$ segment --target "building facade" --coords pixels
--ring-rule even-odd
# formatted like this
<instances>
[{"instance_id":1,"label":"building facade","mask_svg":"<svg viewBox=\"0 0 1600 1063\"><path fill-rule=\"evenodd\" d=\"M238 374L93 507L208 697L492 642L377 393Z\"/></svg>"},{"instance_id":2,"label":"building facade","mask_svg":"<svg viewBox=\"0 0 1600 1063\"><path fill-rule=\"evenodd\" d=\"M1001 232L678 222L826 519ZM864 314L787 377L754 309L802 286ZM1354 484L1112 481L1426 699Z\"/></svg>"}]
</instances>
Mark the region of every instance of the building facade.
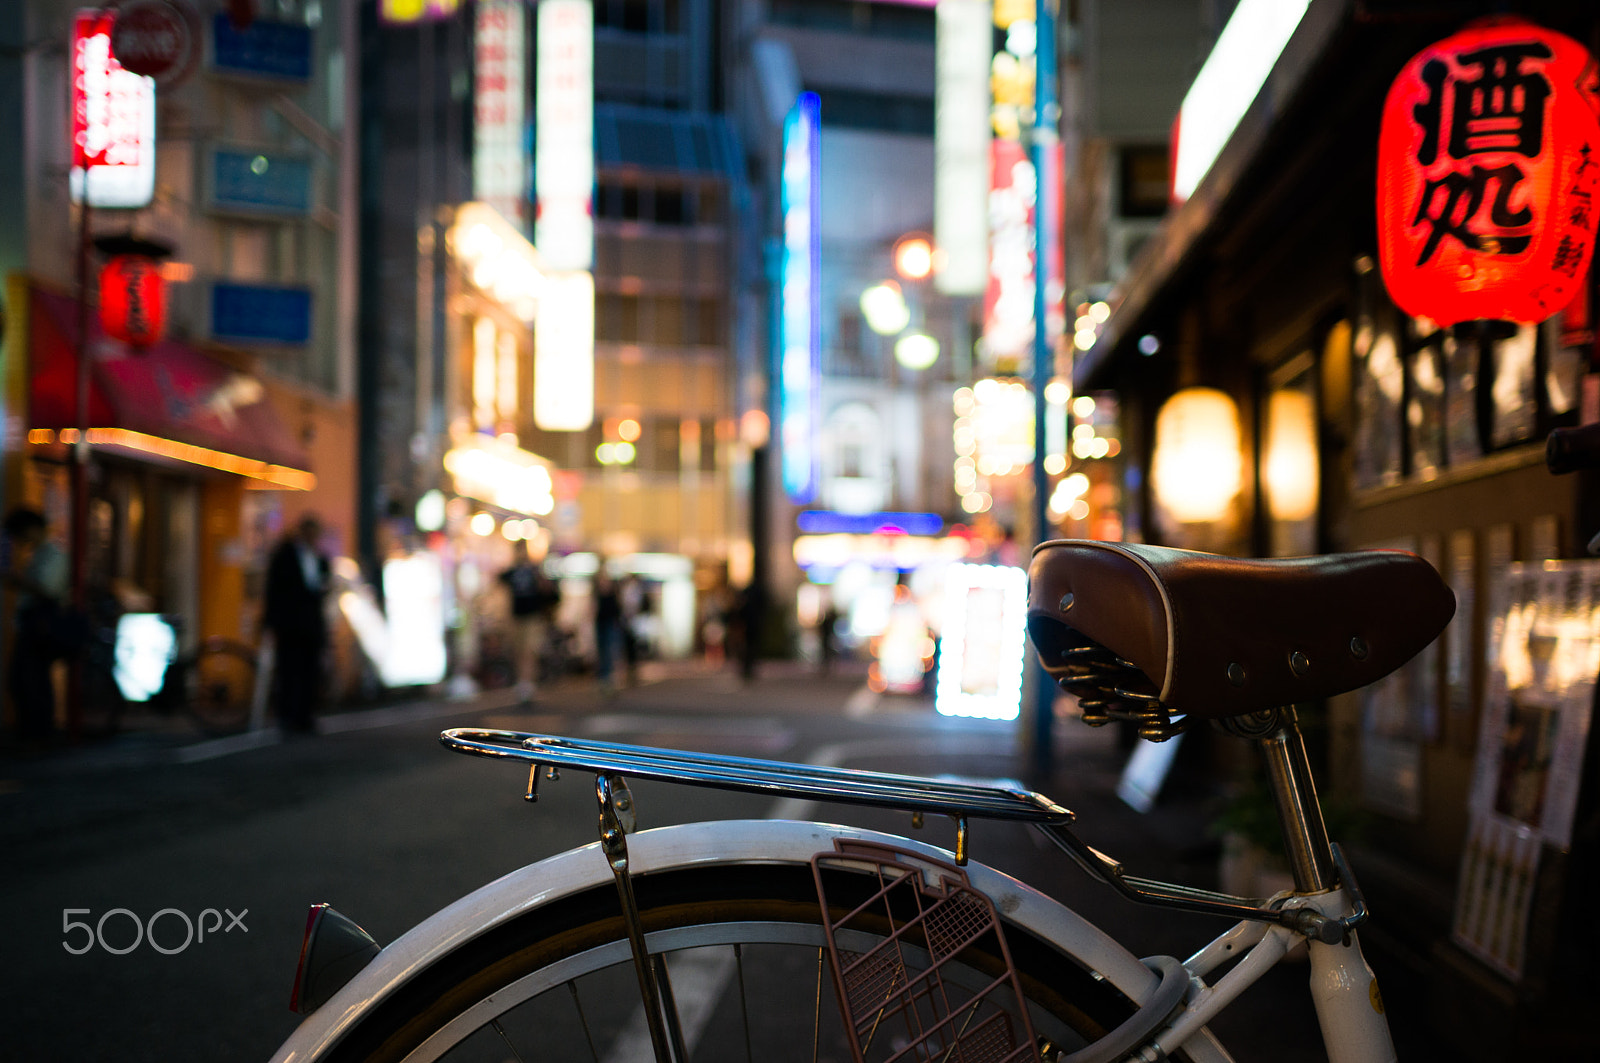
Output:
<instances>
[{"instance_id":1,"label":"building facade","mask_svg":"<svg viewBox=\"0 0 1600 1063\"><path fill-rule=\"evenodd\" d=\"M104 63L105 36L74 38L75 4L32 0L9 6L0 19L12 44L3 68L10 188L5 218L6 289L4 487L6 504L39 507L83 570L84 594L113 596L125 610L166 613L186 646L213 634L255 643L266 555L279 533L307 511L321 514L331 554L350 551L354 529L353 331L354 162L349 138L354 4L293 0L251 19L180 0L157 5L159 15L181 23L184 46L156 85L143 82L150 123L137 144L151 194L85 210L68 191L73 181L73 63ZM108 336L101 324L100 267L130 242L157 255L168 298L164 339L140 348ZM82 495L73 477L79 430L90 429Z\"/></svg>"}]
</instances>

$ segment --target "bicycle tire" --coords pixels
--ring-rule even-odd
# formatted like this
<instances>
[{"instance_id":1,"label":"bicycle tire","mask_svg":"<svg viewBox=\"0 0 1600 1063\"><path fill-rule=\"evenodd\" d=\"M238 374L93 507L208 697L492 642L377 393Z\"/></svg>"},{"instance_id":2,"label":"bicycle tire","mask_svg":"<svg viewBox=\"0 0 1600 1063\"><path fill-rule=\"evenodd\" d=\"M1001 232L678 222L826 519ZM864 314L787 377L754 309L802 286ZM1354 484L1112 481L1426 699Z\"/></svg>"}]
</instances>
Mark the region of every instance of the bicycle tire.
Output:
<instances>
[{"instance_id":1,"label":"bicycle tire","mask_svg":"<svg viewBox=\"0 0 1600 1063\"><path fill-rule=\"evenodd\" d=\"M519 916L460 946L419 972L348 1029L326 1058L347 1063L487 1059L652 1059L649 1044L638 1039L642 1019L637 983L614 888L595 886ZM667 953L675 982L689 957L703 970L711 963L736 973L700 1020L710 1032L690 1051L689 1059L818 1058L806 1047L820 1039L829 1048L820 1058L849 1059L842 1026L817 1039L810 1035L814 1017L839 1021L830 975L823 975L821 913L809 865L740 863L729 865L681 867L636 877L635 888L651 951ZM1135 1011L1135 1004L1096 972L1029 931L1008 923L1004 929L1036 1033L1069 1051L1101 1036ZM751 1031L748 1002L763 984L783 993L802 973L808 981L788 1007L758 1010L764 1027ZM955 977L974 982L991 978L1001 961L990 950L964 954ZM854 886L834 870L829 891L830 907L848 904ZM628 1032L616 1032L624 1021L632 1024L631 1051L621 1046ZM887 1058L881 1050L867 1059Z\"/></svg>"},{"instance_id":2,"label":"bicycle tire","mask_svg":"<svg viewBox=\"0 0 1600 1063\"><path fill-rule=\"evenodd\" d=\"M225 734L243 730L248 724L256 685L257 663L255 651L246 645L221 638L207 639L185 666L185 705L197 723L208 733Z\"/></svg>"}]
</instances>

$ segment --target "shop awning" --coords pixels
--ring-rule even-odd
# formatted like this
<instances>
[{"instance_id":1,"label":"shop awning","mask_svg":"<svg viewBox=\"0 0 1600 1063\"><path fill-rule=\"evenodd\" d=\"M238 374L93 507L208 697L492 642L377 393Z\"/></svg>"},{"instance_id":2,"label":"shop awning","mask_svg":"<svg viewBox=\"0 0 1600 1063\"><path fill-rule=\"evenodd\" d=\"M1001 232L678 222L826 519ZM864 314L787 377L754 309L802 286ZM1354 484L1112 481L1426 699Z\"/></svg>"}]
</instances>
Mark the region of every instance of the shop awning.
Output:
<instances>
[{"instance_id":1,"label":"shop awning","mask_svg":"<svg viewBox=\"0 0 1600 1063\"><path fill-rule=\"evenodd\" d=\"M1250 106L1189 198L1166 217L1158 231L1147 241L1108 299L1112 309L1093 346L1077 355L1073 371L1075 388L1085 390L1106 385L1103 376L1114 359L1130 353L1152 310L1172 281L1190 264L1200 243L1215 233L1226 210L1239 199L1247 174L1263 164L1266 145L1287 114L1310 89L1318 87L1319 62L1333 47L1336 38L1351 31L1350 0L1312 0ZM1326 96L1333 90L1321 85Z\"/></svg>"},{"instance_id":2,"label":"shop awning","mask_svg":"<svg viewBox=\"0 0 1600 1063\"><path fill-rule=\"evenodd\" d=\"M261 379L223 363L179 341L169 339L140 350L106 336L91 315L89 335L90 370L87 421L90 443L226 471L290 488L308 489L315 485L308 456L270 406ZM33 289L29 307L30 358L29 415L30 442L70 441L78 427L77 396L78 304L74 299Z\"/></svg>"}]
</instances>

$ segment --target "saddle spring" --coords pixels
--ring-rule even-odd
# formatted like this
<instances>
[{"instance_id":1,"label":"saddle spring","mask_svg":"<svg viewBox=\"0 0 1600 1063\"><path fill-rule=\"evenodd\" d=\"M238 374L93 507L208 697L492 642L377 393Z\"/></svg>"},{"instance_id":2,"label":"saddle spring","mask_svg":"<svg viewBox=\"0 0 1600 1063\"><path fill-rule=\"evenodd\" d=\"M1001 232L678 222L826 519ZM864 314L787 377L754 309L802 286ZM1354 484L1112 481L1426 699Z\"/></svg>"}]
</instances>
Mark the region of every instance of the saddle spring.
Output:
<instances>
[{"instance_id":1,"label":"saddle spring","mask_svg":"<svg viewBox=\"0 0 1600 1063\"><path fill-rule=\"evenodd\" d=\"M1061 688L1077 697L1084 722L1091 726L1103 726L1115 718L1137 723L1139 737L1152 741L1165 741L1187 730L1189 720L1181 714L1176 718L1157 696L1137 689L1151 684L1137 666L1097 643L1084 639L1085 644L1059 651L1061 660L1068 668L1069 674L1057 680Z\"/></svg>"}]
</instances>

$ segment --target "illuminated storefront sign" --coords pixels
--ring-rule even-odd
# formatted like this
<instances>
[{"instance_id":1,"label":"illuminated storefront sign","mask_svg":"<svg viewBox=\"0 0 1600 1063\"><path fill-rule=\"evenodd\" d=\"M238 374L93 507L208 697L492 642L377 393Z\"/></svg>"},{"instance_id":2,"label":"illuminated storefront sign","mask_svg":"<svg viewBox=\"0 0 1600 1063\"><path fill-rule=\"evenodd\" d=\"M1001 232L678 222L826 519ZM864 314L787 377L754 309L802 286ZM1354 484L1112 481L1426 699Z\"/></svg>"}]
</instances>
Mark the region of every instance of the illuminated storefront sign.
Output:
<instances>
[{"instance_id":1,"label":"illuminated storefront sign","mask_svg":"<svg viewBox=\"0 0 1600 1063\"><path fill-rule=\"evenodd\" d=\"M856 534L840 532L827 534L803 534L796 537L792 550L796 564L809 573L825 575L856 563L879 569L890 569L907 572L928 564L961 561L970 555L970 540L955 536L940 537L900 534Z\"/></svg>"},{"instance_id":2,"label":"illuminated storefront sign","mask_svg":"<svg viewBox=\"0 0 1600 1063\"><path fill-rule=\"evenodd\" d=\"M103 208L141 208L152 202L155 178L155 81L124 70L111 53L111 34L114 18L111 12L81 11L74 17L71 47L71 110L72 154L69 184L72 200Z\"/></svg>"},{"instance_id":3,"label":"illuminated storefront sign","mask_svg":"<svg viewBox=\"0 0 1600 1063\"><path fill-rule=\"evenodd\" d=\"M1310 0L1240 0L1182 103L1173 134L1173 201L1182 203L1192 195L1243 118L1308 9Z\"/></svg>"},{"instance_id":4,"label":"illuminated storefront sign","mask_svg":"<svg viewBox=\"0 0 1600 1063\"><path fill-rule=\"evenodd\" d=\"M461 8L462 0L379 0L379 16L381 21L391 24L405 24L446 19L454 15Z\"/></svg>"},{"instance_id":5,"label":"illuminated storefront sign","mask_svg":"<svg viewBox=\"0 0 1600 1063\"><path fill-rule=\"evenodd\" d=\"M1587 277L1600 213L1600 130L1595 65L1586 49L1572 39L1513 17L1481 21L1413 56L1391 85L1384 108L1378 151L1378 203L1379 257L1383 278L1396 305L1412 316L1429 317L1443 326L1474 318L1539 323L1568 305Z\"/></svg>"},{"instance_id":6,"label":"illuminated storefront sign","mask_svg":"<svg viewBox=\"0 0 1600 1063\"><path fill-rule=\"evenodd\" d=\"M536 455L520 448L508 439L473 434L463 438L443 457L444 468L453 476L455 493L482 501L508 511L534 516L544 516L554 510L553 483L547 463Z\"/></svg>"},{"instance_id":7,"label":"illuminated storefront sign","mask_svg":"<svg viewBox=\"0 0 1600 1063\"><path fill-rule=\"evenodd\" d=\"M965 512L977 514L989 510L993 504L998 480L1007 477L1019 477L1028 470L1034 457L1033 394L1022 382L988 378L976 382L971 388L957 388L951 404L955 415L952 433L955 458L953 470L954 484Z\"/></svg>"},{"instance_id":8,"label":"illuminated storefront sign","mask_svg":"<svg viewBox=\"0 0 1600 1063\"><path fill-rule=\"evenodd\" d=\"M987 285L989 162L990 121L989 78L992 44L990 0L943 0L936 7L937 29L935 109L935 241L944 262L935 276L936 289L948 295L982 295Z\"/></svg>"},{"instance_id":9,"label":"illuminated storefront sign","mask_svg":"<svg viewBox=\"0 0 1600 1063\"><path fill-rule=\"evenodd\" d=\"M538 7L537 28L535 197L537 202L535 244L551 269L590 270L593 265L594 112L593 9L590 0L542 0Z\"/></svg>"},{"instance_id":10,"label":"illuminated storefront sign","mask_svg":"<svg viewBox=\"0 0 1600 1063\"><path fill-rule=\"evenodd\" d=\"M943 715L1010 720L1020 715L1024 659L1027 574L1020 568L1005 566L954 564L948 569L945 591L945 616L941 631L940 659L935 690L935 710Z\"/></svg>"},{"instance_id":11,"label":"illuminated storefront sign","mask_svg":"<svg viewBox=\"0 0 1600 1063\"><path fill-rule=\"evenodd\" d=\"M492 206L480 202L462 204L456 210L454 222L449 234L449 245L463 273L475 287L489 295L513 312L522 321L531 322L535 319L539 299L546 280L541 257L525 237Z\"/></svg>"},{"instance_id":12,"label":"illuminated storefront sign","mask_svg":"<svg viewBox=\"0 0 1600 1063\"><path fill-rule=\"evenodd\" d=\"M478 0L474 26L474 84L473 190L475 199L489 204L521 228L526 228L528 171L525 143L526 49L525 17L522 0Z\"/></svg>"},{"instance_id":13,"label":"illuminated storefront sign","mask_svg":"<svg viewBox=\"0 0 1600 1063\"><path fill-rule=\"evenodd\" d=\"M540 429L571 431L587 429L594 417L594 275L583 270L548 274L539 304L535 328L534 419Z\"/></svg>"},{"instance_id":14,"label":"illuminated storefront sign","mask_svg":"<svg viewBox=\"0 0 1600 1063\"><path fill-rule=\"evenodd\" d=\"M784 232L780 302L780 434L782 449L782 483L790 499L803 505L815 496L817 485L817 440L819 436L821 356L820 311L820 99L815 93L802 93L785 121L783 143L782 204Z\"/></svg>"}]
</instances>

